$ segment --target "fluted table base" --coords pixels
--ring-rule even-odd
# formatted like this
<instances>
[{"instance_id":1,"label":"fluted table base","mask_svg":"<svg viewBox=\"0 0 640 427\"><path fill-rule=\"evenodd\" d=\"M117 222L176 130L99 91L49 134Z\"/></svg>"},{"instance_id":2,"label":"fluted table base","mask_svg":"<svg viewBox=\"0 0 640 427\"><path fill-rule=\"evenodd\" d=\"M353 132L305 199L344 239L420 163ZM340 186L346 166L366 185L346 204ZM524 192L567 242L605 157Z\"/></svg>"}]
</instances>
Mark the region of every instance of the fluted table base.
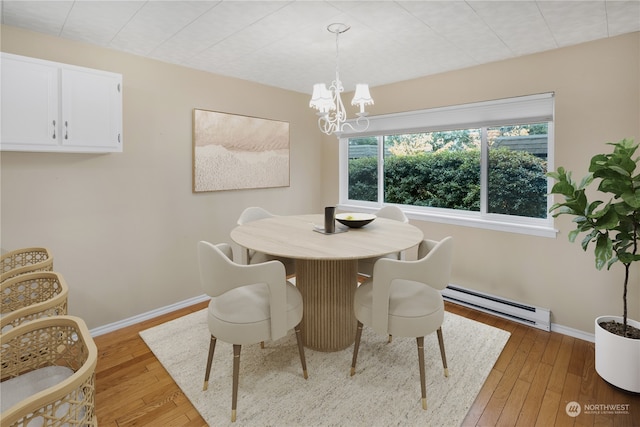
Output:
<instances>
[{"instance_id":1,"label":"fluted table base","mask_svg":"<svg viewBox=\"0 0 640 427\"><path fill-rule=\"evenodd\" d=\"M357 287L357 260L296 260L296 285L302 294L304 309L302 324L302 330L304 345L314 350L327 352L338 351L346 348L354 343L357 323L354 313L354 294Z\"/></svg>"}]
</instances>

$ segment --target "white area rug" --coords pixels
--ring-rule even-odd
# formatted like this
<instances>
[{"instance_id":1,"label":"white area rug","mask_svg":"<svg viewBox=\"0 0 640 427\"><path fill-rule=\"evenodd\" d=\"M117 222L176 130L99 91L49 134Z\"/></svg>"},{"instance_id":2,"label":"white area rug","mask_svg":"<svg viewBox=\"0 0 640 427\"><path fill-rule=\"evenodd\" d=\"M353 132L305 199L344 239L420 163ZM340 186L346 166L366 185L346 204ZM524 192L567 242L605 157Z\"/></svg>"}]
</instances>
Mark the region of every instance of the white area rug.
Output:
<instances>
[{"instance_id":1,"label":"white area rug","mask_svg":"<svg viewBox=\"0 0 640 427\"><path fill-rule=\"evenodd\" d=\"M325 353L305 349L309 379L304 381L294 333L278 341L266 343L265 350L259 344L243 346L240 361L240 377L236 426L243 426L449 426L460 426L508 339L510 333L447 312L442 326L450 377L444 377L436 334L425 337L425 355L428 409L423 411L420 401L420 385L416 342L414 338L396 338L388 345L386 336L377 335L369 327L364 329L355 376L349 377L353 346L339 352ZM232 382L232 345L218 341L215 352L208 390L202 391L210 336L206 321L206 309L140 332L140 335L210 426L230 425Z\"/></svg>"}]
</instances>

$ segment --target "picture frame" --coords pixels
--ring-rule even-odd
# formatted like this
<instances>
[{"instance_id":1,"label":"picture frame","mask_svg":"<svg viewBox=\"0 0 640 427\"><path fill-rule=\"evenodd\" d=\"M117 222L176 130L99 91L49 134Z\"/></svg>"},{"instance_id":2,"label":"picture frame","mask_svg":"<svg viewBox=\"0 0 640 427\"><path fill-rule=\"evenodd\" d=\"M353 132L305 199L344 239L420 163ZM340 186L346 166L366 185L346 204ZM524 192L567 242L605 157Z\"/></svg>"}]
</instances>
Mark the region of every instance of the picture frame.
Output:
<instances>
[{"instance_id":1,"label":"picture frame","mask_svg":"<svg viewBox=\"0 0 640 427\"><path fill-rule=\"evenodd\" d=\"M249 189L284 187L290 186L290 127L288 122L199 109L193 109L193 193Z\"/></svg>"}]
</instances>

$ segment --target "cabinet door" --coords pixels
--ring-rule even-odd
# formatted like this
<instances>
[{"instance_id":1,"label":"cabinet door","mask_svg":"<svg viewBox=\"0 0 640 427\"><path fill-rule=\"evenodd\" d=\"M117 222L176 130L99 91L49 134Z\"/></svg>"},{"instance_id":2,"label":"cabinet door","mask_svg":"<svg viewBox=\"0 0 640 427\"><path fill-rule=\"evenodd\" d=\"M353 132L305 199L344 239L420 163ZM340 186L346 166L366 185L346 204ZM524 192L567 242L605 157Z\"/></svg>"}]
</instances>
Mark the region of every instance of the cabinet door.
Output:
<instances>
[{"instance_id":1,"label":"cabinet door","mask_svg":"<svg viewBox=\"0 0 640 427\"><path fill-rule=\"evenodd\" d=\"M61 140L63 147L76 151L96 152L115 151L122 151L122 82L121 75L95 70L74 67L70 68L64 67L62 71L62 105Z\"/></svg>"},{"instance_id":2,"label":"cabinet door","mask_svg":"<svg viewBox=\"0 0 640 427\"><path fill-rule=\"evenodd\" d=\"M58 113L59 75L57 66L42 63L13 55L3 54L1 64L1 145L3 150L34 150L38 149L47 150L58 146L60 138L58 125L59 120Z\"/></svg>"}]
</instances>

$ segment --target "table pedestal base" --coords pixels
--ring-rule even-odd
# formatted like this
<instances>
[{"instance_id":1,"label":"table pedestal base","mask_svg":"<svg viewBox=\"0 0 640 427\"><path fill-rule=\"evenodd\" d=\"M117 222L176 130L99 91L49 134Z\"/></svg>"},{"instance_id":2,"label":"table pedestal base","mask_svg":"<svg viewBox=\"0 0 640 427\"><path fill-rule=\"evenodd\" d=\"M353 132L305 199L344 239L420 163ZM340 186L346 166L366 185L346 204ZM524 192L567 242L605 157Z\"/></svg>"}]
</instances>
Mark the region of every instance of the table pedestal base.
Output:
<instances>
[{"instance_id":1,"label":"table pedestal base","mask_svg":"<svg viewBox=\"0 0 640 427\"><path fill-rule=\"evenodd\" d=\"M315 350L329 352L342 350L354 343L357 323L354 314L354 294L357 287L357 260L296 260L296 285L302 295L304 307L304 311L301 329L305 346Z\"/></svg>"}]
</instances>

